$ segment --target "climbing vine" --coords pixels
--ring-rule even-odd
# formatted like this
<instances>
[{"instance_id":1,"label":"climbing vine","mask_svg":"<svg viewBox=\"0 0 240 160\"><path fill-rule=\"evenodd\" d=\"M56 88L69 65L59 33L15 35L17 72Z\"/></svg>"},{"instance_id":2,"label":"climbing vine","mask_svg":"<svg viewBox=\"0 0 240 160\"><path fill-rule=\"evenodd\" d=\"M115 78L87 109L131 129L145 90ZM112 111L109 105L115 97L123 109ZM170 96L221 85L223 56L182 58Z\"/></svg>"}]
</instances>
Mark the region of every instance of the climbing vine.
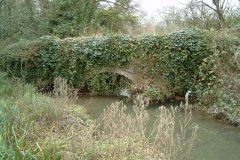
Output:
<instances>
[{"instance_id":1,"label":"climbing vine","mask_svg":"<svg viewBox=\"0 0 240 160\"><path fill-rule=\"evenodd\" d=\"M56 37L43 37L31 42L27 41L12 45L8 47L1 53L2 57L1 64L7 72L11 70L11 74L15 76L22 77L28 82L34 83L40 88L51 89L54 79L59 76L67 79L69 84L77 88L82 89L87 86L90 91L99 93L102 91L109 93L114 93L117 87L113 85L116 81L116 75L106 74L98 74L98 71L105 67L118 68L130 68L137 61L137 66L151 76L156 78L162 76L168 83L168 90L173 94L177 93L182 94L186 92L186 90L191 89L196 82L200 66L205 58L211 55L211 50L208 46L204 33L197 30L189 29L163 36L150 36L132 37L124 35L112 35L95 37L73 38L60 39ZM154 82L159 79L153 79ZM158 92L154 90L154 93Z\"/></svg>"}]
</instances>

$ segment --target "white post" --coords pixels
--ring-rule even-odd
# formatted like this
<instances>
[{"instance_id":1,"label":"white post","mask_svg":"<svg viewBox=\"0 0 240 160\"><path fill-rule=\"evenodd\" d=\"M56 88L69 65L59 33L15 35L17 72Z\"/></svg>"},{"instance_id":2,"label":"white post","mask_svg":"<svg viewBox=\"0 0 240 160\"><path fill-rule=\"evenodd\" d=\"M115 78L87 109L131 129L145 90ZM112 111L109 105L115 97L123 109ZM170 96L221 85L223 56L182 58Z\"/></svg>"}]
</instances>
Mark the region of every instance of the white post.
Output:
<instances>
[{"instance_id":1,"label":"white post","mask_svg":"<svg viewBox=\"0 0 240 160\"><path fill-rule=\"evenodd\" d=\"M186 95L185 96L185 106L188 106L188 99L189 95L191 92L192 91L187 91Z\"/></svg>"}]
</instances>

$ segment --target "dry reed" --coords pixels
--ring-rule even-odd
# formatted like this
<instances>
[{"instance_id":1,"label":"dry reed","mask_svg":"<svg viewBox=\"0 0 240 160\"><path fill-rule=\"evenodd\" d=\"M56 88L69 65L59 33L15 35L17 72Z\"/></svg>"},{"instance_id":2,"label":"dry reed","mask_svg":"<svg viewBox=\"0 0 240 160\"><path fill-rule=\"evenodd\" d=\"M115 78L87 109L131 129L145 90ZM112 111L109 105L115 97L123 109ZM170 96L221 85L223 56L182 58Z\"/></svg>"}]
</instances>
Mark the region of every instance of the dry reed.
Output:
<instances>
[{"instance_id":1,"label":"dry reed","mask_svg":"<svg viewBox=\"0 0 240 160\"><path fill-rule=\"evenodd\" d=\"M179 125L177 125L177 115L179 110L172 107L170 108L161 107L158 109L159 115L154 124L152 129L148 132L148 125L149 115L145 109L147 103L142 98L138 98L135 102L133 107L134 111L133 115L125 113L127 108L122 102L113 103L102 115L99 122L96 126L97 130L94 130L95 140L91 142L91 150L90 159L136 159L144 159L179 160L183 160L187 158L192 148L195 137L196 139L197 126L190 123L191 115L191 111L183 107L185 113L183 117L179 117ZM178 127L178 131L175 129Z\"/></svg>"}]
</instances>

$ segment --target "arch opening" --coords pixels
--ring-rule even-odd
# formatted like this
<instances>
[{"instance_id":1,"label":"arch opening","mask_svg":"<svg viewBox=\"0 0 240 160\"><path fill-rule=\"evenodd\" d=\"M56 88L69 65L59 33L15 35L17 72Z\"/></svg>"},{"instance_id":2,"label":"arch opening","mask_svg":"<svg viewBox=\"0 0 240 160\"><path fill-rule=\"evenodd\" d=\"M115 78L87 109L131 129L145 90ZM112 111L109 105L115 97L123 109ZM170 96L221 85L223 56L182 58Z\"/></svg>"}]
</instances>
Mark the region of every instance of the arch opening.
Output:
<instances>
[{"instance_id":1,"label":"arch opening","mask_svg":"<svg viewBox=\"0 0 240 160\"><path fill-rule=\"evenodd\" d=\"M108 95L117 95L117 96L122 92L120 91L125 90L131 87L133 83L132 79L121 74L114 72L98 72L98 73L90 77L88 82L88 86L89 92L93 94Z\"/></svg>"}]
</instances>

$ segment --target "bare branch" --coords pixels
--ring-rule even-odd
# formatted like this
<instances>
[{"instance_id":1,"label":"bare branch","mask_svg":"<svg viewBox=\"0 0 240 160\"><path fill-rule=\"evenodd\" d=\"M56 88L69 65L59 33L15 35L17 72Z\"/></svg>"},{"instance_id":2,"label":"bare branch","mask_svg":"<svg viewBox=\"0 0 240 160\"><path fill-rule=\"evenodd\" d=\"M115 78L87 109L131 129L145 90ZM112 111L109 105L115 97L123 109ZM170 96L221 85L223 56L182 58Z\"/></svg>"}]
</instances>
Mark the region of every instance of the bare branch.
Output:
<instances>
[{"instance_id":1,"label":"bare branch","mask_svg":"<svg viewBox=\"0 0 240 160\"><path fill-rule=\"evenodd\" d=\"M224 8L226 1L227 0L223 0L222 5L221 3L221 8ZM229 4L228 1L227 3ZM226 6L228 6L227 4Z\"/></svg>"},{"instance_id":2,"label":"bare branch","mask_svg":"<svg viewBox=\"0 0 240 160\"><path fill-rule=\"evenodd\" d=\"M205 6L211 9L216 12L218 10L214 8L208 4L202 1L198 1L198 3L200 3Z\"/></svg>"},{"instance_id":3,"label":"bare branch","mask_svg":"<svg viewBox=\"0 0 240 160\"><path fill-rule=\"evenodd\" d=\"M128 10L130 9L136 12L140 12L139 13L142 11L137 8L137 7L129 5L124 5L126 6L119 4L121 3L118 3L112 0L97 0L97 2L103 2L107 3L110 7L113 7L113 5L117 6L123 9Z\"/></svg>"},{"instance_id":4,"label":"bare branch","mask_svg":"<svg viewBox=\"0 0 240 160\"><path fill-rule=\"evenodd\" d=\"M98 2L106 2L109 6L114 5L119 5L119 4L113 1L109 0L98 0Z\"/></svg>"}]
</instances>

